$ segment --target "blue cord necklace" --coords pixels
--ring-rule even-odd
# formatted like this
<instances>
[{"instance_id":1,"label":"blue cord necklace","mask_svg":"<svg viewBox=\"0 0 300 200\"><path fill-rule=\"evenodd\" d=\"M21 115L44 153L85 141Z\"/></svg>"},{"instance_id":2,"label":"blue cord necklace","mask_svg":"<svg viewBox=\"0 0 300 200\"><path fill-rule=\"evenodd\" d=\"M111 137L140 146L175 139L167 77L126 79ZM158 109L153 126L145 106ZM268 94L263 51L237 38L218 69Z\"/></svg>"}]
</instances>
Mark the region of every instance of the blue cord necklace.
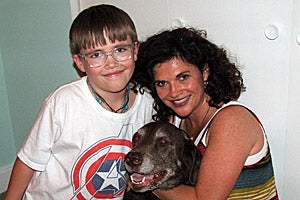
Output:
<instances>
[{"instance_id":1,"label":"blue cord necklace","mask_svg":"<svg viewBox=\"0 0 300 200\"><path fill-rule=\"evenodd\" d=\"M90 84L89 80L87 79L86 81L88 86L91 90L97 102L103 107L105 107L101 104L103 103L107 105L107 106L112 112L117 113L118 113L121 109L123 114L125 112L129 109L128 105L129 101L129 96L130 88L129 84L127 84L126 89L126 94L124 100L124 102L120 108L116 110L112 108L102 96L98 94Z\"/></svg>"}]
</instances>

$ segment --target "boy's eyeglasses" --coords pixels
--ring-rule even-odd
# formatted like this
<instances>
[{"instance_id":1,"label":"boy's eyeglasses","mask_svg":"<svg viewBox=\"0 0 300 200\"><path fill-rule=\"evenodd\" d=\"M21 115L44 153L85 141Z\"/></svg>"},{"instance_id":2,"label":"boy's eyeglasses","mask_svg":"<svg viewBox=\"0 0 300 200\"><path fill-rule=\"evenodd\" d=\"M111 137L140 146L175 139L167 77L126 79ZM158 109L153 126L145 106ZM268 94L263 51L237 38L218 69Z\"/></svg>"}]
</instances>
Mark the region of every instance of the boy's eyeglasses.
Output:
<instances>
[{"instance_id":1,"label":"boy's eyeglasses","mask_svg":"<svg viewBox=\"0 0 300 200\"><path fill-rule=\"evenodd\" d=\"M95 68L103 66L106 62L109 55L113 57L115 61L120 62L131 59L132 57L134 46L134 44L129 44L131 45L126 45L114 48L112 51L107 52L99 50L86 54L80 54L82 53L77 54L79 57L87 61L91 68Z\"/></svg>"}]
</instances>

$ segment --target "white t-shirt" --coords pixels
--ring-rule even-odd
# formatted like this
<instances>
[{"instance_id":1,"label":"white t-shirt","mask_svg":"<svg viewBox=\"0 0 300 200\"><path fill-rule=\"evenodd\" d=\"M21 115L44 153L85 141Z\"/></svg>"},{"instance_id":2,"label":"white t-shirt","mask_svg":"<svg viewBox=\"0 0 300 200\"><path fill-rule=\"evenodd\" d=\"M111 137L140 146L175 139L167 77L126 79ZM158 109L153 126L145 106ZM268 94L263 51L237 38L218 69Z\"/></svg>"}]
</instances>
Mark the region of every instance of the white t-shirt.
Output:
<instances>
[{"instance_id":1,"label":"white t-shirt","mask_svg":"<svg viewBox=\"0 0 300 200\"><path fill-rule=\"evenodd\" d=\"M137 94L134 105L127 112L119 114L108 111L98 104L94 97L90 92L86 82L86 77L60 87L46 98L36 119L23 144L17 156L27 165L36 171L24 195L24 199L57 199L61 200L72 199L122 199L126 185L125 168L123 160L124 156L131 148L131 142L132 136L135 131L146 123L152 121L153 107L153 100L149 93Z\"/></svg>"}]
</instances>

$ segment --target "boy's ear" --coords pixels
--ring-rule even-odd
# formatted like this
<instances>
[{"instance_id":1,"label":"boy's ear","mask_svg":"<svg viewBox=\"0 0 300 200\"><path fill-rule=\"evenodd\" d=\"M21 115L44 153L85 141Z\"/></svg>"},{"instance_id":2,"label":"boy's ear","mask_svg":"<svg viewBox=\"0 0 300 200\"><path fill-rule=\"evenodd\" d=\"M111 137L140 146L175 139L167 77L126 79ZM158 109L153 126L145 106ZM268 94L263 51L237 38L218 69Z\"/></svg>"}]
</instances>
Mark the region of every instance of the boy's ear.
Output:
<instances>
[{"instance_id":1,"label":"boy's ear","mask_svg":"<svg viewBox=\"0 0 300 200\"><path fill-rule=\"evenodd\" d=\"M74 54L76 55L72 55L72 58L77 67L80 71L85 72L85 69L84 64L80 58L79 59L78 55Z\"/></svg>"},{"instance_id":2,"label":"boy's ear","mask_svg":"<svg viewBox=\"0 0 300 200\"><path fill-rule=\"evenodd\" d=\"M135 42L134 45L135 45L133 54L134 58L134 61L136 61L138 57L139 43L140 42Z\"/></svg>"}]
</instances>

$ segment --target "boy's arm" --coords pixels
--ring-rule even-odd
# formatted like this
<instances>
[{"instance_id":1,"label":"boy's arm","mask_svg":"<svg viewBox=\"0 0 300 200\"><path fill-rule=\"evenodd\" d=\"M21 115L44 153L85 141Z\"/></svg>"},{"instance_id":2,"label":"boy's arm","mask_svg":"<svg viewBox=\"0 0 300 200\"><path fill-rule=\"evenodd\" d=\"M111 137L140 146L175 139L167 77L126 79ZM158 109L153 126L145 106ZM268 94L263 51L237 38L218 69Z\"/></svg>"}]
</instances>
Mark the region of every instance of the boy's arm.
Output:
<instances>
[{"instance_id":1,"label":"boy's arm","mask_svg":"<svg viewBox=\"0 0 300 200\"><path fill-rule=\"evenodd\" d=\"M5 199L6 200L21 200L26 188L27 188L28 184L32 177L34 172L34 170L29 167L22 162L19 158L17 158L14 164L13 170L11 175L9 184Z\"/></svg>"}]
</instances>

